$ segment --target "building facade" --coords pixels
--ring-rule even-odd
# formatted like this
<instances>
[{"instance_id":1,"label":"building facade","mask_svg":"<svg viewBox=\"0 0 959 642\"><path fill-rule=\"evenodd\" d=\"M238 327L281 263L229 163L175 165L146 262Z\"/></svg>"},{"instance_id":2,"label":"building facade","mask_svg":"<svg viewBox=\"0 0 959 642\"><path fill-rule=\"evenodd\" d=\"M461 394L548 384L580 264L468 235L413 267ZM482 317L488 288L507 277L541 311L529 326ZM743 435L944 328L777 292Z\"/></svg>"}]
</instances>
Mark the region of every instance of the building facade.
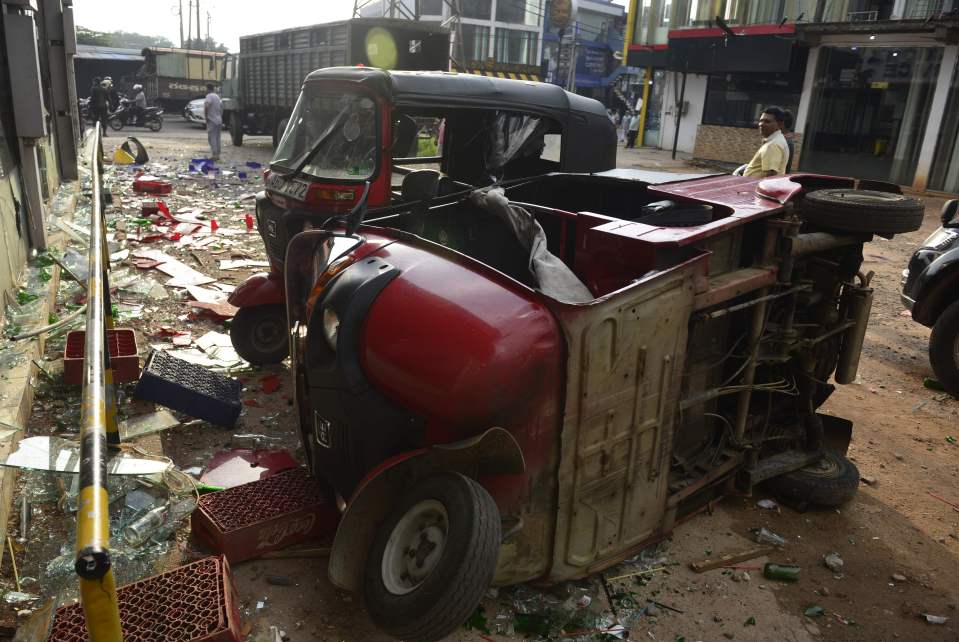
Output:
<instances>
[{"instance_id":1,"label":"building facade","mask_svg":"<svg viewBox=\"0 0 959 642\"><path fill-rule=\"evenodd\" d=\"M624 110L627 103L615 89L625 69L621 64L626 13L625 8L608 0L580 0L574 23L562 30L548 20L544 21L542 59L544 80L564 87L579 94L594 98L611 107ZM552 7L547 3L547 16Z\"/></svg>"},{"instance_id":2,"label":"building facade","mask_svg":"<svg viewBox=\"0 0 959 642\"><path fill-rule=\"evenodd\" d=\"M454 34L452 57L457 61L462 71L502 76L539 79L543 44L542 35L546 0L373 0L362 5L359 13L364 17L382 16L440 22L448 21L455 13L455 7L459 7L459 29ZM455 42L458 34L460 41Z\"/></svg>"},{"instance_id":3,"label":"building facade","mask_svg":"<svg viewBox=\"0 0 959 642\"><path fill-rule=\"evenodd\" d=\"M643 91L648 95L645 144L686 152L703 159L735 164L746 162L759 145L755 124L762 107L775 104L792 112L795 140L792 170L846 174L854 167L857 177L888 181L921 189L959 192L959 90L957 86L957 45L959 41L959 0L880 0L636 0L626 58L630 65L645 68Z\"/></svg>"},{"instance_id":4,"label":"building facade","mask_svg":"<svg viewBox=\"0 0 959 642\"><path fill-rule=\"evenodd\" d=\"M77 135L78 129L73 63L76 46L71 4L63 0L3 0L0 4L0 237L2 244L0 263L0 290L12 294L30 250L46 248L46 213L62 179L77 179Z\"/></svg>"}]
</instances>

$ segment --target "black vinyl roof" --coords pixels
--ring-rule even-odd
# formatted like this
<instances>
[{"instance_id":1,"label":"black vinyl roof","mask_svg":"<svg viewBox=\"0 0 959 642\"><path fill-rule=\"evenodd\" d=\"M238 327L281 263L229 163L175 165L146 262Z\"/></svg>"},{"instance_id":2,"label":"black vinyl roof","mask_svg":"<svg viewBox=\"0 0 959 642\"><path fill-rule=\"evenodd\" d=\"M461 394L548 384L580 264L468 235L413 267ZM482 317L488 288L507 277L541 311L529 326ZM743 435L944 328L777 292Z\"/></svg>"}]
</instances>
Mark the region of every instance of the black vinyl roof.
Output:
<instances>
[{"instance_id":1,"label":"black vinyl roof","mask_svg":"<svg viewBox=\"0 0 959 642\"><path fill-rule=\"evenodd\" d=\"M376 85L378 91L387 91L392 95L394 103L406 106L455 105L551 113L555 115L575 113L608 119L606 111L601 102L569 92L554 84L521 80L515 80L464 73L436 71L390 71L366 67L330 67L314 71L307 76L305 82L324 80L344 80Z\"/></svg>"}]
</instances>

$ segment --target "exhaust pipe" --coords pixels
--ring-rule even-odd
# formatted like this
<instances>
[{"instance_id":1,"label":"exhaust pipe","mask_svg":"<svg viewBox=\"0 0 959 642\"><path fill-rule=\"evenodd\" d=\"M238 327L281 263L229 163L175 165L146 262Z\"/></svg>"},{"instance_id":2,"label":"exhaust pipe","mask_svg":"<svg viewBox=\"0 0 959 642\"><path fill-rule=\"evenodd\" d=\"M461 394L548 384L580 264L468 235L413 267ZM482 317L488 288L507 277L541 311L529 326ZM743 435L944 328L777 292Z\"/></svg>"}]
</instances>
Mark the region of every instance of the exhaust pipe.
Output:
<instances>
[{"instance_id":1,"label":"exhaust pipe","mask_svg":"<svg viewBox=\"0 0 959 642\"><path fill-rule=\"evenodd\" d=\"M873 288L847 285L846 299L847 319L855 322L844 333L836 370L834 378L837 383L842 384L853 383L856 379L860 357L874 296Z\"/></svg>"}]
</instances>

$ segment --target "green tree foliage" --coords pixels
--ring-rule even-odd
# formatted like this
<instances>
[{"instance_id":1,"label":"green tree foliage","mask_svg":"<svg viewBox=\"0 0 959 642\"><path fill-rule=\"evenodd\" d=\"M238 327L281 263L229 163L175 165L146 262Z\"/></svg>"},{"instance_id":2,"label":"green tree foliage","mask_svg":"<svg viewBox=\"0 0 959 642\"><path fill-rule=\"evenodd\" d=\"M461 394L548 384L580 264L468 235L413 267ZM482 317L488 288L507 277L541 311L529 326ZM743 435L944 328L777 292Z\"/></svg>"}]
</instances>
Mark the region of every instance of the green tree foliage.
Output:
<instances>
[{"instance_id":1,"label":"green tree foliage","mask_svg":"<svg viewBox=\"0 0 959 642\"><path fill-rule=\"evenodd\" d=\"M173 47L174 43L165 37L147 35L125 31L101 32L78 26L76 30L77 42L79 44L133 49L141 49L148 46L167 47Z\"/></svg>"},{"instance_id":2,"label":"green tree foliage","mask_svg":"<svg viewBox=\"0 0 959 642\"><path fill-rule=\"evenodd\" d=\"M208 37L204 38L195 38L191 40L187 40L184 45L185 48L207 51L228 52L228 48L223 43L217 43L211 38Z\"/></svg>"}]
</instances>

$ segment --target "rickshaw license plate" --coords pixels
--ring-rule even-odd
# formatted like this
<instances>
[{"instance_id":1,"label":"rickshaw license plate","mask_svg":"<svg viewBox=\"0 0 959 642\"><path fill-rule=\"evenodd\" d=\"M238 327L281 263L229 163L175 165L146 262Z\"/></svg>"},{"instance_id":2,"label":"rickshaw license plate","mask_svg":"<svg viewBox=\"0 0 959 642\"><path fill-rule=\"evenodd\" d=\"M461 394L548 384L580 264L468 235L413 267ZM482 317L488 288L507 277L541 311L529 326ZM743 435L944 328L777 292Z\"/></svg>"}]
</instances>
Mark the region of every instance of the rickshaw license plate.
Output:
<instances>
[{"instance_id":1,"label":"rickshaw license plate","mask_svg":"<svg viewBox=\"0 0 959 642\"><path fill-rule=\"evenodd\" d=\"M288 180L274 173L270 175L266 186L271 190L278 193L301 201L305 199L309 186L307 182L296 180Z\"/></svg>"}]
</instances>

